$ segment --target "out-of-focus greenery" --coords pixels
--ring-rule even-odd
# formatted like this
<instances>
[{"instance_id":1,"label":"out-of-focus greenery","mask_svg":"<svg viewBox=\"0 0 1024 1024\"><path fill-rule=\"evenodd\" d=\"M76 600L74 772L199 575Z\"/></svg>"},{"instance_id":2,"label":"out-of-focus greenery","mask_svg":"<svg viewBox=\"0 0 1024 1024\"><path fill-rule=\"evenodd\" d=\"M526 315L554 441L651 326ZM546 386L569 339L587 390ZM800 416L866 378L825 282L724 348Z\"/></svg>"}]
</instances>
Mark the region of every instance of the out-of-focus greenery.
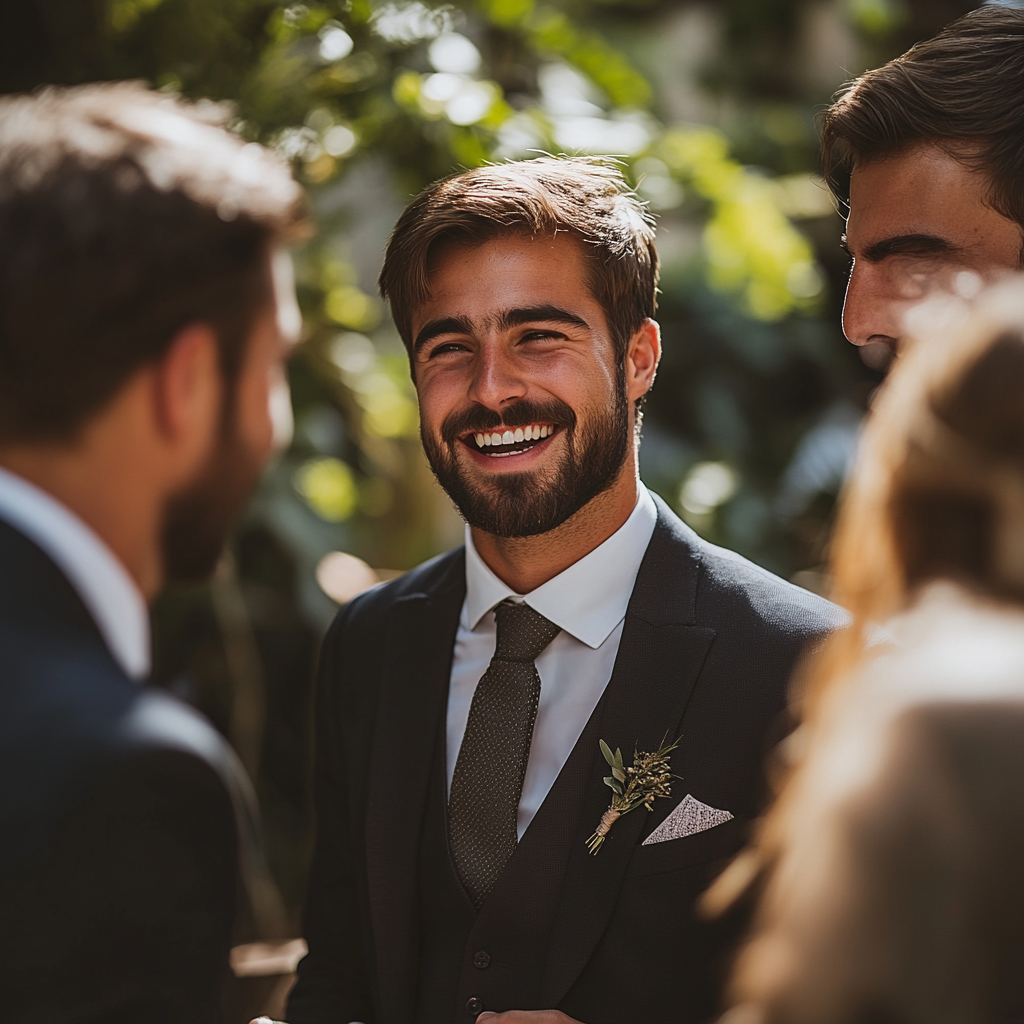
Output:
<instances>
[{"instance_id":1,"label":"out-of-focus greenery","mask_svg":"<svg viewBox=\"0 0 1024 1024\"><path fill-rule=\"evenodd\" d=\"M24 0L2 14L0 88L6 91L111 78L141 78L163 89L234 103L236 130L287 155L308 187L319 233L296 257L306 333L291 372L297 434L289 451L268 474L233 545L233 571L209 588L168 596L156 611L158 679L195 701L234 739L259 779L275 871L292 911L300 894L310 829L307 791L309 686L317 638L336 607L316 583L314 570L325 552L347 550L386 570L401 570L459 540L459 524L424 466L405 354L373 287L387 233L405 202L427 182L462 167L545 152L613 153L660 219L665 360L647 411L641 472L697 529L787 576L821 563L834 500L875 372L863 366L837 326L844 270L837 243L840 222L817 175L813 116L847 76L896 54L975 4L942 0L721 0L715 4L640 0L462 0L448 5L414 0Z\"/></svg>"}]
</instances>

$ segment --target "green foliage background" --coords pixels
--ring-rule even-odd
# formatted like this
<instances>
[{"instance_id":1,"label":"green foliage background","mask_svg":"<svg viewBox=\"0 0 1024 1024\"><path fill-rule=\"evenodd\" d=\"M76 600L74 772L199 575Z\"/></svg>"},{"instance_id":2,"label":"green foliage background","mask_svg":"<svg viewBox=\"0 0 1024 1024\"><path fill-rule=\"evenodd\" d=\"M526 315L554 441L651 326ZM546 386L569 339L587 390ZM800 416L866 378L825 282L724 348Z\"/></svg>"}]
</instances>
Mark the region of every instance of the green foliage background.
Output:
<instances>
[{"instance_id":1,"label":"green foliage background","mask_svg":"<svg viewBox=\"0 0 1024 1024\"><path fill-rule=\"evenodd\" d=\"M308 789L310 684L317 641L336 606L315 583L315 566L331 550L348 551L385 570L402 570L459 541L459 524L426 469L418 445L416 408L402 348L373 287L385 240L401 207L423 184L459 168L545 150L614 153L661 219L663 367L648 406L641 472L701 533L806 584L825 555L831 512L861 412L878 377L842 338L838 323L845 268L836 242L842 225L816 175L815 114L847 76L895 55L975 5L951 0L723 0L716 4L639 0L464 0L444 5L404 0L36 0L5 9L0 36L0 91L21 91L42 85L135 77L191 97L232 102L237 131L286 153L309 190L319 232L297 257L306 333L291 370L296 430L293 446L265 479L234 541L231 567L211 587L165 595L155 612L158 681L198 704L230 736L259 783L274 869L294 932L310 836Z\"/></svg>"}]
</instances>

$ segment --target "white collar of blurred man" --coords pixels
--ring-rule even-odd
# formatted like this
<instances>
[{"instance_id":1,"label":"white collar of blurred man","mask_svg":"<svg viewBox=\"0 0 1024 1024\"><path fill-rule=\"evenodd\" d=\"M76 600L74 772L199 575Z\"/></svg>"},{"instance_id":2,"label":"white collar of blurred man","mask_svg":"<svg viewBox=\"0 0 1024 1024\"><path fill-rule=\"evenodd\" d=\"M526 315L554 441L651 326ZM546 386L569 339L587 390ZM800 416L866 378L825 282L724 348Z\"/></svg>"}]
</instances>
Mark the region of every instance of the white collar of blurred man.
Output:
<instances>
[{"instance_id":1,"label":"white collar of blurred man","mask_svg":"<svg viewBox=\"0 0 1024 1024\"><path fill-rule=\"evenodd\" d=\"M255 315L235 382L225 384L216 332L208 323L192 323L177 332L161 356L134 371L109 401L97 411L69 439L0 444L0 466L57 500L85 529L77 535L82 543L53 535L68 522L57 516L37 525L35 539L69 575L83 597L92 590L79 579L96 557L82 537L96 537L117 559L140 594L150 600L167 581L200 579L212 572L231 528L271 452L287 445L291 432L291 413L284 364L297 339L301 320L295 296L291 256L279 247L265 258L273 292ZM148 671L148 652L143 666L136 654L119 658L136 678ZM114 651L139 648L139 640L122 637L111 644ZM96 618L105 634L109 615L101 609ZM91 596L85 600L96 615L96 602Z\"/></svg>"},{"instance_id":2,"label":"white collar of blurred man","mask_svg":"<svg viewBox=\"0 0 1024 1024\"><path fill-rule=\"evenodd\" d=\"M0 465L0 521L14 528L35 543L60 570L71 584L92 617L110 652L130 679L141 681L149 675L151 667L150 627L146 603L136 583L112 551L82 519L48 493Z\"/></svg>"},{"instance_id":3,"label":"white collar of blurred man","mask_svg":"<svg viewBox=\"0 0 1024 1024\"><path fill-rule=\"evenodd\" d=\"M969 298L984 286L1024 266L1024 104L1024 11L988 4L963 16L901 57L850 82L822 119L822 151L825 176L837 199L850 209L842 245L852 259L843 312L843 332L862 352L869 365L885 366L907 335L906 315L916 304L937 293Z\"/></svg>"}]
</instances>

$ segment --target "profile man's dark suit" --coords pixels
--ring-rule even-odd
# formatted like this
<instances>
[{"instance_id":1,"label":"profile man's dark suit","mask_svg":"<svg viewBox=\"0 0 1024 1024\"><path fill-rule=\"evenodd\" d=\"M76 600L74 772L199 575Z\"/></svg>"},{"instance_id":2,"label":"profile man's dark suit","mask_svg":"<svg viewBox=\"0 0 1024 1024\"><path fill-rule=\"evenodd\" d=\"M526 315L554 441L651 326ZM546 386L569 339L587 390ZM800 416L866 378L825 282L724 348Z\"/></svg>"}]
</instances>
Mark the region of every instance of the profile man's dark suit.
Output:
<instances>
[{"instance_id":1,"label":"profile man's dark suit","mask_svg":"<svg viewBox=\"0 0 1024 1024\"><path fill-rule=\"evenodd\" d=\"M464 552L461 548L355 600L339 613L324 643L319 684L316 789L319 826L305 919L309 947L289 1007L290 1024L469 1022L480 1010L557 1008L587 1024L686 1024L712 1016L735 925L698 920L693 902L729 857L743 845L747 823L762 808L766 739L784 713L789 672L801 652L842 620L837 608L732 554L703 542L659 500L657 525L636 580L611 681L584 732L497 884L477 914L458 882L447 849L444 730L453 645L465 592ZM597 857L584 845L610 801L599 738L624 751L655 749L666 736L682 738L673 760L672 797L619 819ZM692 836L647 846L640 844L688 793L736 819Z\"/></svg>"},{"instance_id":2,"label":"profile man's dark suit","mask_svg":"<svg viewBox=\"0 0 1024 1024\"><path fill-rule=\"evenodd\" d=\"M56 565L30 539L0 520L0 1016L4 1021L49 1024L100 1022L107 1024L194 1024L218 1021L235 913L239 830L246 830L244 799L224 744L204 719L171 697L132 681L112 656L83 602Z\"/></svg>"}]
</instances>

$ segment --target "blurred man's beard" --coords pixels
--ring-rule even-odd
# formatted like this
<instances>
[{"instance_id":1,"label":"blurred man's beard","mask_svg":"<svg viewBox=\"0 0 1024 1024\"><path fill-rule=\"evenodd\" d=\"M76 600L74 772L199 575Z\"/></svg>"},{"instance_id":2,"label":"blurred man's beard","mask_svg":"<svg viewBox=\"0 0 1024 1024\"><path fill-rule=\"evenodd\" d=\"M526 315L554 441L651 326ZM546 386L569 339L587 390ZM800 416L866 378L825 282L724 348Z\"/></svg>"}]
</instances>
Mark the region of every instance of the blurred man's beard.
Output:
<instances>
[{"instance_id":1,"label":"blurred man's beard","mask_svg":"<svg viewBox=\"0 0 1024 1024\"><path fill-rule=\"evenodd\" d=\"M262 461L248 450L232 422L225 425L219 444L196 479L171 499L165 508L161 544L166 582L171 583L195 583L207 579L216 567L236 519L242 511L261 473Z\"/></svg>"},{"instance_id":2,"label":"blurred man's beard","mask_svg":"<svg viewBox=\"0 0 1024 1024\"><path fill-rule=\"evenodd\" d=\"M441 440L421 432L424 449L437 479L470 526L500 537L524 537L542 534L558 527L613 484L625 462L631 442L624 378L618 383L611 408L581 428L573 410L562 401L543 402L521 401L508 409L503 416L479 406L450 415L441 427ZM466 431L482 432L503 426L513 428L534 423L555 423L565 436L556 466L499 474L484 483L473 478L471 469L464 464L469 456L458 451Z\"/></svg>"}]
</instances>

